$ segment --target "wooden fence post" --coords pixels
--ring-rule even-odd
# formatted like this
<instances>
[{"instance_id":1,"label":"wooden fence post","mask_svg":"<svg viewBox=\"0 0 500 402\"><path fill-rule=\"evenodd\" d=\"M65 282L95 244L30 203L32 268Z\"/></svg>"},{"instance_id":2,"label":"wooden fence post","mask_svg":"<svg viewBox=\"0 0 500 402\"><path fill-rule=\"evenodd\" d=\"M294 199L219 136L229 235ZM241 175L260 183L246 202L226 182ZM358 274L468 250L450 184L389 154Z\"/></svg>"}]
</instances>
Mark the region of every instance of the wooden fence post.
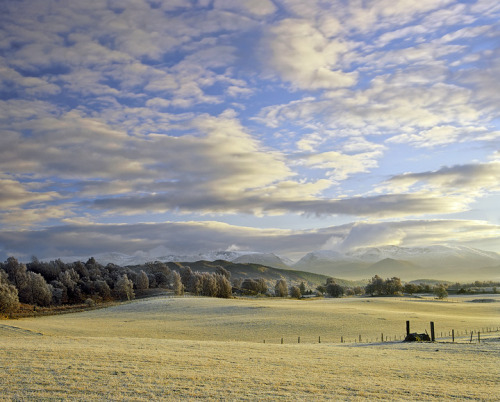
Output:
<instances>
[{"instance_id":1,"label":"wooden fence post","mask_svg":"<svg viewBox=\"0 0 500 402\"><path fill-rule=\"evenodd\" d=\"M452 333L452 341L454 344L455 340L455 333L453 328Z\"/></svg>"},{"instance_id":2,"label":"wooden fence post","mask_svg":"<svg viewBox=\"0 0 500 402\"><path fill-rule=\"evenodd\" d=\"M478 331L478 343L480 343L480 333L482 332Z\"/></svg>"},{"instance_id":3,"label":"wooden fence post","mask_svg":"<svg viewBox=\"0 0 500 402\"><path fill-rule=\"evenodd\" d=\"M406 335L409 336L410 332L410 321L406 321Z\"/></svg>"},{"instance_id":4,"label":"wooden fence post","mask_svg":"<svg viewBox=\"0 0 500 402\"><path fill-rule=\"evenodd\" d=\"M283 344L283 338L281 338L281 344Z\"/></svg>"},{"instance_id":5,"label":"wooden fence post","mask_svg":"<svg viewBox=\"0 0 500 402\"><path fill-rule=\"evenodd\" d=\"M298 342L300 345L300 335L298 338Z\"/></svg>"},{"instance_id":6,"label":"wooden fence post","mask_svg":"<svg viewBox=\"0 0 500 402\"><path fill-rule=\"evenodd\" d=\"M321 338L319 335L318 339L318 343L321 343Z\"/></svg>"},{"instance_id":7,"label":"wooden fence post","mask_svg":"<svg viewBox=\"0 0 500 402\"><path fill-rule=\"evenodd\" d=\"M435 337L434 322L430 322L431 336L431 341L434 342L435 342Z\"/></svg>"},{"instance_id":8,"label":"wooden fence post","mask_svg":"<svg viewBox=\"0 0 500 402\"><path fill-rule=\"evenodd\" d=\"M384 340L384 336L382 332L381 334L381 341L383 344Z\"/></svg>"}]
</instances>

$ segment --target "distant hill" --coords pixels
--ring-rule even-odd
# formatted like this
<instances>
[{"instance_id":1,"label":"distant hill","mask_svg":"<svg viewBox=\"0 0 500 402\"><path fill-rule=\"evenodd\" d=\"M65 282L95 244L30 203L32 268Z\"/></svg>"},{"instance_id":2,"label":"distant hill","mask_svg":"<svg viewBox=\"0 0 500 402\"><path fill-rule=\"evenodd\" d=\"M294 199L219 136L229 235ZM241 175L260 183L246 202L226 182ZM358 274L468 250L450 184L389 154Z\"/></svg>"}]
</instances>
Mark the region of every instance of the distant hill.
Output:
<instances>
[{"instance_id":1,"label":"distant hill","mask_svg":"<svg viewBox=\"0 0 500 402\"><path fill-rule=\"evenodd\" d=\"M276 254L244 251L210 251L202 253L184 254L173 254L168 249L161 247L145 252L137 252L132 255L111 252L93 256L102 264L113 263L120 266L132 266L144 264L149 261L161 261L167 263L196 264L200 261L224 261L236 264L252 264L260 266L314 273L325 276L355 280L369 279L376 274L386 277L397 276L406 281L426 277L441 280L463 281L486 280L500 280L500 254L463 246L452 246L435 245L426 247L401 247L397 246L363 247L343 252L328 250L319 250L308 253L295 263ZM63 261L87 261L88 257L62 257Z\"/></svg>"},{"instance_id":2,"label":"distant hill","mask_svg":"<svg viewBox=\"0 0 500 402\"><path fill-rule=\"evenodd\" d=\"M272 253L266 253L268 254L260 253L253 253L242 255L230 261L236 263L248 263L259 264L275 268L290 269L290 268L289 264L293 263L289 260L285 260Z\"/></svg>"},{"instance_id":3,"label":"distant hill","mask_svg":"<svg viewBox=\"0 0 500 402\"><path fill-rule=\"evenodd\" d=\"M454 283L452 282L443 280L429 279L418 279L408 282L412 284L418 285L422 284L423 285L427 285L434 286L440 284L451 285Z\"/></svg>"},{"instance_id":4,"label":"distant hill","mask_svg":"<svg viewBox=\"0 0 500 402\"><path fill-rule=\"evenodd\" d=\"M182 267L189 267L194 271L214 273L218 267L222 267L231 273L231 277L236 279L241 278L243 279L248 278L254 279L261 278L265 279L270 285L275 283L278 279L285 279L289 285L296 284L303 282L310 288L314 288L321 284L325 284L328 276L309 272L271 267L260 264L248 263L238 263L224 260L208 261L201 260L194 262L166 262L165 264L172 270L178 270ZM354 281L337 278L334 281L343 286L355 286L367 284L365 281ZM129 267L137 271L143 269L147 272L149 267L143 265L138 265Z\"/></svg>"},{"instance_id":5,"label":"distant hill","mask_svg":"<svg viewBox=\"0 0 500 402\"><path fill-rule=\"evenodd\" d=\"M415 276L422 269L419 266L409 261L397 260L390 258L386 258L373 264L368 267L367 272L369 272L371 276L378 275L383 277L396 276L404 278Z\"/></svg>"}]
</instances>

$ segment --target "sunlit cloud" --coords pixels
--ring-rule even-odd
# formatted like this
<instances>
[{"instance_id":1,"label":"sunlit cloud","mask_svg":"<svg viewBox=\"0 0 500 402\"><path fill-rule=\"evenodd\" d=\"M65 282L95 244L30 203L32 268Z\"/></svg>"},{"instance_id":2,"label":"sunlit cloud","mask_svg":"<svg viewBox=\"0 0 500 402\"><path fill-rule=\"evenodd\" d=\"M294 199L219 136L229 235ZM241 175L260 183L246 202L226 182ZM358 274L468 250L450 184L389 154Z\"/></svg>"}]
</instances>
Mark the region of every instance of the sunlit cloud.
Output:
<instances>
[{"instance_id":1,"label":"sunlit cloud","mask_svg":"<svg viewBox=\"0 0 500 402\"><path fill-rule=\"evenodd\" d=\"M177 229L185 246L202 249L236 247L298 253L296 238L305 252L329 243L349 248L361 245L467 242L493 249L497 220L493 206L500 193L498 160L500 93L500 6L493 1L420 0L332 1L310 0L116 1L71 2L62 7L56 0L4 0L0 20L0 245L6 254L41 239L49 254L120 250L147 249L151 246L181 245L172 237L141 237L142 232ZM282 229L259 229L264 217L283 216ZM492 221L452 220L474 210ZM85 238L85 248L70 242L81 235ZM240 221L253 222L254 228L238 226ZM169 220L168 224L137 224ZM173 224L188 215L189 222ZM309 231L293 229L317 225ZM326 228L317 223L328 218Z\"/></svg>"}]
</instances>

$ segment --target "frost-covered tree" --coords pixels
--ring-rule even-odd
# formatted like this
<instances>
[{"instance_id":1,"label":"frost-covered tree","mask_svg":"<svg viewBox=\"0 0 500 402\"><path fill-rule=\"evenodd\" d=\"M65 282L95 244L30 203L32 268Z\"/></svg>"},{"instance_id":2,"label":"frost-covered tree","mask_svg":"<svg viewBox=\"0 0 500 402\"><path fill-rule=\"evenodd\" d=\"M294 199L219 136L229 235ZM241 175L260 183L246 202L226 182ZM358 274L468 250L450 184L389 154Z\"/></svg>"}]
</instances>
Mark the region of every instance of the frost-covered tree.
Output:
<instances>
[{"instance_id":1,"label":"frost-covered tree","mask_svg":"<svg viewBox=\"0 0 500 402\"><path fill-rule=\"evenodd\" d=\"M203 273L202 276L202 295L205 296L212 297L216 297L218 293L218 288L216 279L214 275L207 273Z\"/></svg>"},{"instance_id":2,"label":"frost-covered tree","mask_svg":"<svg viewBox=\"0 0 500 402\"><path fill-rule=\"evenodd\" d=\"M80 278L79 274L78 274L74 268L71 268L59 274L59 281L70 291L74 291L77 285Z\"/></svg>"},{"instance_id":3,"label":"frost-covered tree","mask_svg":"<svg viewBox=\"0 0 500 402\"><path fill-rule=\"evenodd\" d=\"M19 302L18 293L16 287L8 282L7 275L4 271L0 269L0 313L6 314L10 314L15 311L16 311L19 306Z\"/></svg>"},{"instance_id":4,"label":"frost-covered tree","mask_svg":"<svg viewBox=\"0 0 500 402\"><path fill-rule=\"evenodd\" d=\"M187 286L185 289L195 295L201 295L203 292L203 275L199 272L195 272L193 273L192 273ZM184 285L184 280L183 283Z\"/></svg>"},{"instance_id":5,"label":"frost-covered tree","mask_svg":"<svg viewBox=\"0 0 500 402\"><path fill-rule=\"evenodd\" d=\"M189 266L184 267L183 265L180 269L180 274L182 282L185 288L185 289L189 291L189 287L190 287L189 283L193 274L193 272Z\"/></svg>"},{"instance_id":6,"label":"frost-covered tree","mask_svg":"<svg viewBox=\"0 0 500 402\"><path fill-rule=\"evenodd\" d=\"M120 276L115 284L114 291L117 297L121 299L125 299L130 300L136 297L135 296L133 289L133 283L129 278L128 280L127 274L122 274L124 275Z\"/></svg>"},{"instance_id":7,"label":"frost-covered tree","mask_svg":"<svg viewBox=\"0 0 500 402\"><path fill-rule=\"evenodd\" d=\"M217 266L215 273L221 275L225 276L228 280L231 280L231 274L228 270L221 266Z\"/></svg>"},{"instance_id":8,"label":"frost-covered tree","mask_svg":"<svg viewBox=\"0 0 500 402\"><path fill-rule=\"evenodd\" d=\"M184 286L182 282L180 274L176 271L173 271L172 275L173 279L173 286L174 294L178 296L180 296L184 294Z\"/></svg>"},{"instance_id":9,"label":"frost-covered tree","mask_svg":"<svg viewBox=\"0 0 500 402\"><path fill-rule=\"evenodd\" d=\"M391 278L386 280L385 282L385 286L386 294L389 295L397 295L403 292L403 286L399 277L393 277Z\"/></svg>"},{"instance_id":10,"label":"frost-covered tree","mask_svg":"<svg viewBox=\"0 0 500 402\"><path fill-rule=\"evenodd\" d=\"M446 288L443 284L439 284L435 286L433 292L435 296L439 299L443 299L448 297L448 293Z\"/></svg>"},{"instance_id":11,"label":"frost-covered tree","mask_svg":"<svg viewBox=\"0 0 500 402\"><path fill-rule=\"evenodd\" d=\"M299 287L297 286L292 286L290 289L290 295L292 298L296 298L299 299L302 295L302 294Z\"/></svg>"},{"instance_id":12,"label":"frost-covered tree","mask_svg":"<svg viewBox=\"0 0 500 402\"><path fill-rule=\"evenodd\" d=\"M145 273L142 269L137 277L137 281L136 285L137 289L143 290L149 288L149 279L146 273Z\"/></svg>"},{"instance_id":13,"label":"frost-covered tree","mask_svg":"<svg viewBox=\"0 0 500 402\"><path fill-rule=\"evenodd\" d=\"M380 276L376 275L372 278L371 282L365 287L365 289L366 293L372 295L382 295L386 294L385 283L385 282Z\"/></svg>"},{"instance_id":14,"label":"frost-covered tree","mask_svg":"<svg viewBox=\"0 0 500 402\"><path fill-rule=\"evenodd\" d=\"M8 275L9 281L20 291L28 285L27 269L25 265L21 263L19 263L17 259L13 257L9 257L3 266L4 269Z\"/></svg>"},{"instance_id":15,"label":"frost-covered tree","mask_svg":"<svg viewBox=\"0 0 500 402\"><path fill-rule=\"evenodd\" d=\"M173 275L174 274L170 274L168 275L163 272L155 272L154 275L155 280L158 287L163 288L168 288L170 284L170 281L169 276Z\"/></svg>"},{"instance_id":16,"label":"frost-covered tree","mask_svg":"<svg viewBox=\"0 0 500 402\"><path fill-rule=\"evenodd\" d=\"M278 297L287 297L288 295L288 289L286 280L282 279L278 280L277 281L275 287L275 296Z\"/></svg>"},{"instance_id":17,"label":"frost-covered tree","mask_svg":"<svg viewBox=\"0 0 500 402\"><path fill-rule=\"evenodd\" d=\"M230 298L232 295L232 288L231 284L229 280L225 275L215 274L215 278L217 283L217 297L222 298Z\"/></svg>"},{"instance_id":18,"label":"frost-covered tree","mask_svg":"<svg viewBox=\"0 0 500 402\"><path fill-rule=\"evenodd\" d=\"M344 294L344 288L340 285L338 284L334 281L330 281L326 286L326 293L332 297L339 298L343 296Z\"/></svg>"},{"instance_id":19,"label":"frost-covered tree","mask_svg":"<svg viewBox=\"0 0 500 402\"><path fill-rule=\"evenodd\" d=\"M28 280L27 284L24 288L20 290L20 301L28 304L32 304L42 306L49 306L52 301L52 292L51 287L40 274L37 274L33 272L28 272L27 274Z\"/></svg>"},{"instance_id":20,"label":"frost-covered tree","mask_svg":"<svg viewBox=\"0 0 500 402\"><path fill-rule=\"evenodd\" d=\"M109 286L106 281L101 280L97 280L96 282L95 280L95 290L100 297L104 300L110 300L111 298L111 290Z\"/></svg>"}]
</instances>

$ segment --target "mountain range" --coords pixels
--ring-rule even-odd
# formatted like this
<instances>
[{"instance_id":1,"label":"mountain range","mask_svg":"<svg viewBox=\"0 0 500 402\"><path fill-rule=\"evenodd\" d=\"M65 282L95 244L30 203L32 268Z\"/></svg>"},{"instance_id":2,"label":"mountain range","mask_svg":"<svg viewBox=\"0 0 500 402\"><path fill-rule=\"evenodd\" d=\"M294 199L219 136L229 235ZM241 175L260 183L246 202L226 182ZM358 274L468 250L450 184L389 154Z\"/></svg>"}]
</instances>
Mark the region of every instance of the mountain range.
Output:
<instances>
[{"instance_id":1,"label":"mountain range","mask_svg":"<svg viewBox=\"0 0 500 402\"><path fill-rule=\"evenodd\" d=\"M293 265L294 269L311 270L315 272L353 279L365 278L377 274L381 276L397 276L408 280L429 277L437 279L466 280L500 279L500 254L463 246L447 246L437 245L426 247L407 247L389 246L360 248L343 253L322 250L310 253L306 255Z\"/></svg>"},{"instance_id":2,"label":"mountain range","mask_svg":"<svg viewBox=\"0 0 500 402\"><path fill-rule=\"evenodd\" d=\"M300 270L340 278L355 280L370 278L376 274L384 277L397 276L405 280L412 280L425 277L452 280L500 280L500 254L463 246L452 246L437 245L426 247L407 247L391 246L359 248L345 252L326 250L320 250L309 253L296 262L270 253L228 251L217 251L188 255L179 255L168 253L163 249L154 250L148 253L140 252L130 255L118 253L110 253L93 256L102 264L111 263L123 266L142 264L148 261L177 262L215 261L222 260L241 264L248 263L283 269ZM67 257L62 260L74 261L80 258L74 257Z\"/></svg>"}]
</instances>

